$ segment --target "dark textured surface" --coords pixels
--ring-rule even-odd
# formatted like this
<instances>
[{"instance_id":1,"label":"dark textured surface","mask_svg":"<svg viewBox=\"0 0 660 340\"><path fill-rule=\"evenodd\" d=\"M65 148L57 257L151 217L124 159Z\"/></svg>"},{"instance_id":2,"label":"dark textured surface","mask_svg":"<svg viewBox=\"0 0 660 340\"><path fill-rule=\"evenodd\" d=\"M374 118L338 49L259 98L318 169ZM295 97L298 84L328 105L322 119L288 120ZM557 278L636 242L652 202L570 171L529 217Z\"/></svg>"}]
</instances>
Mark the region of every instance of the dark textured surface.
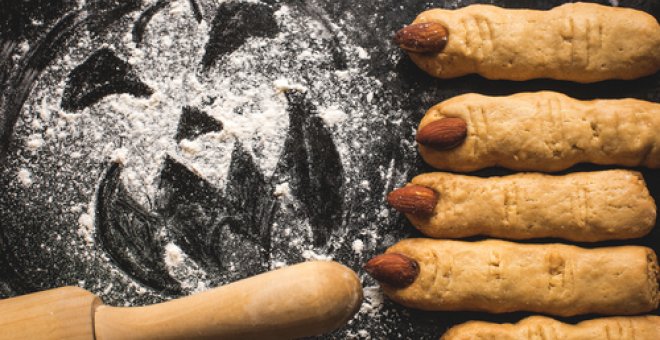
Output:
<instances>
[{"instance_id":1,"label":"dark textured surface","mask_svg":"<svg viewBox=\"0 0 660 340\"><path fill-rule=\"evenodd\" d=\"M129 195L120 179L122 166L107 162L81 162L72 158L58 159L61 150L50 148L29 156L35 165L32 178L50 178L34 192L16 186L14 157L27 157L21 149L26 136L12 132L20 116L36 113L20 111L43 70L65 57L64 52L88 33L93 42L120 38L103 36L132 12L137 18L127 24L135 42L141 42L151 17L170 2L161 0L150 7L135 1L87 1L85 9L76 9L76 1L26 1L0 0L0 223L0 296L7 297L65 285L80 285L103 295L106 302L113 305L150 303L188 293L167 269L162 254L165 243L173 241L202 269L213 286L268 270L274 253L291 263L304 260L298 255L290 253L288 245L271 236L274 224L284 225L293 217L308 220L312 235L309 241L363 275L361 264L397 239L419 235L401 215L391 212L387 219L377 216L385 195L397 184L380 176L381 168L390 168L395 176L411 177L431 169L423 164L411 144L413 131L426 108L442 100L467 91L500 96L522 91L555 90L580 99L632 97L660 102L660 75L632 81L608 81L587 85L545 80L522 82L490 81L474 75L452 80L436 80L421 72L407 57L391 58L402 53L388 42L393 32L412 20L418 12L430 7L456 7L476 3L494 3L506 7L552 8L564 1L432 1L265 1L261 3L224 2L218 6L202 1L190 0L196 21L207 20L210 31L202 64L203 68L222 67L221 59L235 51L251 37L274 37L280 31L272 14L284 3L293 8L298 16L316 21L333 36L329 47L333 60L322 67L339 71L347 68L346 38L367 50L372 57L362 63L368 74L381 81L383 87L374 96L382 109L374 115L402 112L401 124L387 119L370 121L368 150L354 150L358 170L348 168L341 158L331 130L319 119L314 100L296 92L287 92L289 123L282 156L274 174L265 175L239 141L234 145L225 187L222 191L186 165L166 156L157 179L160 194L147 204L140 204ZM482 313L433 313L408 310L387 301L376 317L365 313L329 338L345 338L347 333L365 329L374 338L435 339L450 325L472 319L503 321L516 321L528 313L493 315ZM79 110L110 94L121 93L148 97L149 88L130 72L128 63L101 46L70 75L63 109ZM63 209L62 201L88 203L91 195L97 197L94 203L96 252L91 256L81 256L80 246L69 243L76 236L75 224L79 215ZM363 256L355 256L349 242L333 243L335 234L351 240L361 234L361 226L378 222L383 243L365 249ZM191 138L216 130L210 117L191 118L183 111L176 138ZM274 183L288 182L299 207L281 207L273 197ZM583 245L588 246L642 244L660 251L660 229L656 228L650 235L638 240ZM622 0L620 5L636 7L660 17L660 1ZM660 201L660 171L641 169L655 199ZM112 275L98 269L109 260L122 275ZM63 142L75 145L86 137L84 127L78 135L73 135ZM503 169L488 169L475 174L482 176L509 174ZM602 169L606 167L580 165L567 171ZM149 294L136 292L133 282L148 288ZM370 183L369 188L355 187L363 179ZM20 43L29 42L28 50L20 51ZM364 285L374 285L373 279L364 277ZM573 322L590 316L566 319ZM558 240L535 240L530 242L553 242Z\"/></svg>"}]
</instances>

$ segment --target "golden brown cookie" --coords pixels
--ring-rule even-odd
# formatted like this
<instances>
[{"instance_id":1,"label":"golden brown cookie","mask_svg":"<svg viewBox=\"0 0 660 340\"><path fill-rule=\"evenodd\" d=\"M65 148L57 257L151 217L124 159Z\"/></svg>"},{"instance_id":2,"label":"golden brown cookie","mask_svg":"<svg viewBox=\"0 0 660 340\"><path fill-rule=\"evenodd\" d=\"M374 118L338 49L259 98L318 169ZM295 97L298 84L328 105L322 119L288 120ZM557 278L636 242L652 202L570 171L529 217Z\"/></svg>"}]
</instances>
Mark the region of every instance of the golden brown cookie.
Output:
<instances>
[{"instance_id":1,"label":"golden brown cookie","mask_svg":"<svg viewBox=\"0 0 660 340\"><path fill-rule=\"evenodd\" d=\"M493 313L524 311L564 316L594 313L609 315L631 315L649 312L658 307L658 266L655 253L650 248L635 246L607 247L588 249L562 244L522 244L496 240L473 242L425 239L408 239L399 242L387 250L385 254L373 258L365 265L365 269L380 282L383 290L389 298L407 307L433 311L483 311Z\"/></svg>"},{"instance_id":2,"label":"golden brown cookie","mask_svg":"<svg viewBox=\"0 0 660 340\"><path fill-rule=\"evenodd\" d=\"M501 8L489 5L473 5L455 10L434 9L423 12L409 25L397 33L394 40L402 48L408 51L412 60L422 69L433 76L441 78L452 78L475 73L490 79L526 80L536 78L548 78L586 83L610 79L633 79L653 74L660 69L660 26L653 16L638 10L612 7L588 3L570 3L545 11Z\"/></svg>"},{"instance_id":3,"label":"golden brown cookie","mask_svg":"<svg viewBox=\"0 0 660 340\"><path fill-rule=\"evenodd\" d=\"M563 340L601 340L605 339L628 340L655 340L660 339L660 316L651 316L627 317L611 317L594 319L581 322L575 325L560 322L551 318L539 316L532 316L524 319L515 324L500 324L477 321L472 321L452 327L442 336L441 340L466 340L481 339L504 340L552 339Z\"/></svg>"},{"instance_id":4,"label":"golden brown cookie","mask_svg":"<svg viewBox=\"0 0 660 340\"><path fill-rule=\"evenodd\" d=\"M640 173L628 170L608 170L592 172L579 172L559 176L534 173L520 173L507 176L485 178L438 172L419 175L408 185L389 194L388 200L393 207L405 213L414 226L427 236L438 238L457 238L482 235L508 239L524 239L550 237L582 242L591 242L618 239L630 239L644 236L654 227L656 219L656 206ZM426 190L430 193L426 196L419 196L420 190Z\"/></svg>"},{"instance_id":5,"label":"golden brown cookie","mask_svg":"<svg viewBox=\"0 0 660 340\"><path fill-rule=\"evenodd\" d=\"M509 96L495 97L473 94L460 95L440 103L429 109L420 124L417 134L420 154L427 163L438 169L465 172L496 166L517 170L540 171L560 171L578 163L588 162L605 165L642 166L653 168L660 168L660 104L633 99L580 101L556 92L543 91L534 93L521 93ZM460 130L455 120L465 120L465 139L457 143Z\"/></svg>"}]
</instances>

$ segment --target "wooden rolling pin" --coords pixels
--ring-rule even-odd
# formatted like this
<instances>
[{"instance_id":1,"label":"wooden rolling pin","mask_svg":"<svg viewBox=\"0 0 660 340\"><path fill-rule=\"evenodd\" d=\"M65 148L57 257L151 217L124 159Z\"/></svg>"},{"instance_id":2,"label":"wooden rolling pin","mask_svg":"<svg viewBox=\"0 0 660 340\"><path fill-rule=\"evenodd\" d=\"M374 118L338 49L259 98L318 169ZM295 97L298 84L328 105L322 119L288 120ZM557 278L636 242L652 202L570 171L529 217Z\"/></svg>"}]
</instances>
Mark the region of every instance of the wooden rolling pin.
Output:
<instances>
[{"instance_id":1,"label":"wooden rolling pin","mask_svg":"<svg viewBox=\"0 0 660 340\"><path fill-rule=\"evenodd\" d=\"M345 324L360 307L362 300L362 289L359 279L353 271L335 262L308 262L262 274L191 296L144 307L113 307L104 305L99 298L83 289L75 287L65 287L0 301L0 339L83 339L88 340L127 339L289 339L317 335L331 331Z\"/></svg>"}]
</instances>

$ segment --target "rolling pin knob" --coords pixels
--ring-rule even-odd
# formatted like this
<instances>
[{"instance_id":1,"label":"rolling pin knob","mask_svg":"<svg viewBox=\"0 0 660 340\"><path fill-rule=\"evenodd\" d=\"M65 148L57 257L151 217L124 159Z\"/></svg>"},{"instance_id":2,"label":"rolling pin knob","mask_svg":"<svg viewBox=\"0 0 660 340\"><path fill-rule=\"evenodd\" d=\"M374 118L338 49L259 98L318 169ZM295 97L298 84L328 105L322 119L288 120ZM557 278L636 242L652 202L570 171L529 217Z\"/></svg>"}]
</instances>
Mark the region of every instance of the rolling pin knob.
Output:
<instances>
[{"instance_id":1,"label":"rolling pin knob","mask_svg":"<svg viewBox=\"0 0 660 340\"><path fill-rule=\"evenodd\" d=\"M0 300L0 339L49 339L94 340L94 312L98 306L102 304L101 300L93 294L79 287L64 287L8 299Z\"/></svg>"}]
</instances>

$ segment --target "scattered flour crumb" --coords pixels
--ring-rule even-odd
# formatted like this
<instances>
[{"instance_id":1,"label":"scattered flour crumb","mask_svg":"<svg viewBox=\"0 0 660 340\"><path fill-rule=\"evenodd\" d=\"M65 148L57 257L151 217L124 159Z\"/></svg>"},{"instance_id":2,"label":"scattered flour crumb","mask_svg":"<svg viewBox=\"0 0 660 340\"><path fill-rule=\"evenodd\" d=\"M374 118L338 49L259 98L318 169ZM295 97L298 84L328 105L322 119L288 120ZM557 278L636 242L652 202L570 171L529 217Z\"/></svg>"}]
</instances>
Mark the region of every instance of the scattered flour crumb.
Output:
<instances>
[{"instance_id":1,"label":"scattered flour crumb","mask_svg":"<svg viewBox=\"0 0 660 340\"><path fill-rule=\"evenodd\" d=\"M286 183L281 183L276 185L273 194L278 197L286 197L290 195L290 187L288 182L284 182Z\"/></svg>"},{"instance_id":2,"label":"scattered flour crumb","mask_svg":"<svg viewBox=\"0 0 660 340\"><path fill-rule=\"evenodd\" d=\"M27 40L23 42L19 45L19 48L23 54L29 51L30 46L28 41Z\"/></svg>"},{"instance_id":3,"label":"scattered flour crumb","mask_svg":"<svg viewBox=\"0 0 660 340\"><path fill-rule=\"evenodd\" d=\"M82 213L79 218L78 221L78 222L82 227L89 228L93 228L94 221L92 216L87 213Z\"/></svg>"},{"instance_id":4,"label":"scattered flour crumb","mask_svg":"<svg viewBox=\"0 0 660 340\"><path fill-rule=\"evenodd\" d=\"M84 240L89 244L94 243L93 233L94 229L94 225L95 221L93 213L93 209L90 204L87 211L81 214L78 219L78 223L80 227L78 230L78 234L83 237Z\"/></svg>"},{"instance_id":5,"label":"scattered flour crumb","mask_svg":"<svg viewBox=\"0 0 660 340\"><path fill-rule=\"evenodd\" d=\"M286 265L288 264L284 261L274 261L272 264L272 269L276 269L280 268L288 266Z\"/></svg>"},{"instance_id":6,"label":"scattered flour crumb","mask_svg":"<svg viewBox=\"0 0 660 340\"><path fill-rule=\"evenodd\" d=\"M308 260L330 261L333 259L333 255L320 254L308 249L309 250L304 250L302 253L302 257Z\"/></svg>"},{"instance_id":7,"label":"scattered flour crumb","mask_svg":"<svg viewBox=\"0 0 660 340\"><path fill-rule=\"evenodd\" d=\"M369 92L366 97L367 102L372 103L374 95L373 92Z\"/></svg>"},{"instance_id":8,"label":"scattered flour crumb","mask_svg":"<svg viewBox=\"0 0 660 340\"><path fill-rule=\"evenodd\" d=\"M34 134L29 136L26 144L29 149L32 150L36 150L42 147L44 143L42 136L37 134Z\"/></svg>"},{"instance_id":9,"label":"scattered flour crumb","mask_svg":"<svg viewBox=\"0 0 660 340\"><path fill-rule=\"evenodd\" d=\"M382 209L380 213L379 212L379 217L383 218L387 218L389 215L389 210L387 209Z\"/></svg>"},{"instance_id":10,"label":"scattered flour crumb","mask_svg":"<svg viewBox=\"0 0 660 340\"><path fill-rule=\"evenodd\" d=\"M280 78L272 82L275 88L278 92L284 92L288 90L295 90L303 92L307 92L308 89L304 86L300 84L291 83L288 79Z\"/></svg>"},{"instance_id":11,"label":"scattered flour crumb","mask_svg":"<svg viewBox=\"0 0 660 340\"><path fill-rule=\"evenodd\" d=\"M619 1L617 0L611 0L609 1L611 5L617 7L615 6L619 6Z\"/></svg>"},{"instance_id":12,"label":"scattered flour crumb","mask_svg":"<svg viewBox=\"0 0 660 340\"><path fill-rule=\"evenodd\" d=\"M345 120L347 117L346 113L336 106L332 106L327 108L319 110L320 114L319 115L324 121L328 126L332 127Z\"/></svg>"},{"instance_id":13,"label":"scattered flour crumb","mask_svg":"<svg viewBox=\"0 0 660 340\"><path fill-rule=\"evenodd\" d=\"M349 331L346 335L346 339L371 339L371 336L367 330L363 329L362 329L355 332L353 332Z\"/></svg>"},{"instance_id":14,"label":"scattered flour crumb","mask_svg":"<svg viewBox=\"0 0 660 340\"><path fill-rule=\"evenodd\" d=\"M357 254L362 254L362 252L364 248L364 244L362 240L357 239L352 242L352 247L353 251Z\"/></svg>"},{"instance_id":15,"label":"scattered flour crumb","mask_svg":"<svg viewBox=\"0 0 660 340\"><path fill-rule=\"evenodd\" d=\"M115 162L125 166L127 164L128 156L128 151L127 149L122 147L123 148L118 148L113 151L110 156L110 161Z\"/></svg>"},{"instance_id":16,"label":"scattered flour crumb","mask_svg":"<svg viewBox=\"0 0 660 340\"><path fill-rule=\"evenodd\" d=\"M30 171L24 168L23 168L18 171L17 176L18 179L24 187L28 187L32 185L33 184L33 180L32 180Z\"/></svg>"},{"instance_id":17,"label":"scattered flour crumb","mask_svg":"<svg viewBox=\"0 0 660 340\"><path fill-rule=\"evenodd\" d=\"M37 130L43 128L43 125L42 125L40 120L35 117L30 124L33 129Z\"/></svg>"},{"instance_id":18,"label":"scattered flour crumb","mask_svg":"<svg viewBox=\"0 0 660 340\"><path fill-rule=\"evenodd\" d=\"M182 264L183 260L183 254L181 249L176 244L169 242L165 247L165 255L164 260L167 266L176 267Z\"/></svg>"},{"instance_id":19,"label":"scattered flour crumb","mask_svg":"<svg viewBox=\"0 0 660 340\"><path fill-rule=\"evenodd\" d=\"M369 54L364 48L360 47L356 47L357 54L360 59L369 59Z\"/></svg>"},{"instance_id":20,"label":"scattered flour crumb","mask_svg":"<svg viewBox=\"0 0 660 340\"><path fill-rule=\"evenodd\" d=\"M182 150L186 153L190 155L195 155L202 151L203 147L198 141L192 141L187 139L183 139L179 144Z\"/></svg>"},{"instance_id":21,"label":"scattered flour crumb","mask_svg":"<svg viewBox=\"0 0 660 340\"><path fill-rule=\"evenodd\" d=\"M384 298L383 294L379 286L371 286L363 288L364 296L364 301L360 309L359 314L367 314L371 317L375 317L383 306Z\"/></svg>"}]
</instances>

